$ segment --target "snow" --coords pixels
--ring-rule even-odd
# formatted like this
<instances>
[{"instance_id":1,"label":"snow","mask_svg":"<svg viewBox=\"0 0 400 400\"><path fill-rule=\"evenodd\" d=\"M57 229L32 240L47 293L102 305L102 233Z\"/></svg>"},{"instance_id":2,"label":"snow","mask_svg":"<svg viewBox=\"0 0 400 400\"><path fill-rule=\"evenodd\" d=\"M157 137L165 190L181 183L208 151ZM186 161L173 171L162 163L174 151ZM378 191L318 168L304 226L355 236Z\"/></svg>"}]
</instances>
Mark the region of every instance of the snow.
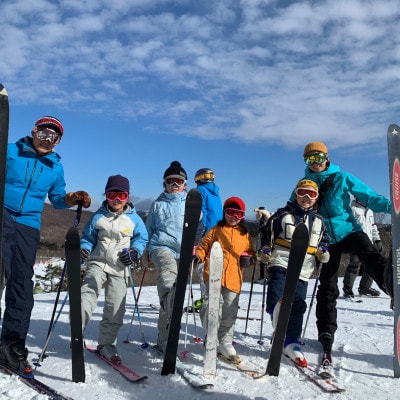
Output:
<instances>
[{"instance_id":1,"label":"snow","mask_svg":"<svg viewBox=\"0 0 400 400\"><path fill-rule=\"evenodd\" d=\"M178 373L161 377L162 358L150 347L142 349L142 334L136 315L131 326L133 303L132 288L128 288L127 309L124 326L120 330L118 348L124 363L138 373L148 375L148 380L135 384L128 381L94 355L85 351L86 383L73 383L71 379L71 368L69 338L68 301L54 329L47 351L48 356L36 370L36 377L71 398L91 400L108 398L113 400L128 399L152 400L161 399L208 399L216 395L221 400L252 399L349 399L353 400L370 398L391 399L398 390L399 382L393 375L393 314L389 307L389 299L385 294L378 298L364 298L360 304L339 298L337 303L339 324L333 351L333 358L336 368L336 375L345 387L347 392L339 394L324 393L316 385L309 381L283 356L279 376L253 380L229 365L218 362L217 375L212 393L193 389ZM236 348L244 363L256 366L260 371L265 369L270 347L272 328L269 318L265 315L263 331L264 346L257 343L260 337L260 321L250 320L247 325L247 335L242 335L246 328L246 320L237 319L235 335ZM36 295L27 345L30 351L30 362L35 361L43 348L55 299L55 293ZM201 362L204 351L204 346L193 341L195 334L202 337L203 332L198 314L187 314L187 340L185 345L186 315L183 315L179 353L188 352L186 364L191 365L195 371L202 372ZM157 287L143 287L139 298L140 314L145 339L150 345L155 343L157 335L157 313L149 304L158 304ZM40 395L19 381L17 377L2 374L0 381L0 399L45 400L46 396ZM320 350L315 323L315 301L306 332L304 352L310 364L316 365ZM96 344L98 328L105 296L101 295L95 312L85 332L86 343ZM262 285L254 283L250 317L261 318ZM244 283L241 296L239 315L244 317L247 311L250 283ZM310 300L315 281L310 280L308 300ZM199 288L194 284L194 300L199 297ZM66 294L61 293L60 305ZM130 343L122 343L128 338Z\"/></svg>"}]
</instances>

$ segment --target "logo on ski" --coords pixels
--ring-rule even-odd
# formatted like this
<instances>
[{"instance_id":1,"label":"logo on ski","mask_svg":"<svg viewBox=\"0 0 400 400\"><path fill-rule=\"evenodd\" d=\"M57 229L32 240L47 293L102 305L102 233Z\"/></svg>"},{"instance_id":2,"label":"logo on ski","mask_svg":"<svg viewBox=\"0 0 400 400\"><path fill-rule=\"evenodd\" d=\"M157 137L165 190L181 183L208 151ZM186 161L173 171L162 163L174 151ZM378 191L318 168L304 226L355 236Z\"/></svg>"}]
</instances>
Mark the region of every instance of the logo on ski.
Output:
<instances>
[{"instance_id":1,"label":"logo on ski","mask_svg":"<svg viewBox=\"0 0 400 400\"><path fill-rule=\"evenodd\" d=\"M392 193L394 209L397 215L400 213L400 164L398 158L396 158L393 165L392 180L392 185L393 191Z\"/></svg>"}]
</instances>

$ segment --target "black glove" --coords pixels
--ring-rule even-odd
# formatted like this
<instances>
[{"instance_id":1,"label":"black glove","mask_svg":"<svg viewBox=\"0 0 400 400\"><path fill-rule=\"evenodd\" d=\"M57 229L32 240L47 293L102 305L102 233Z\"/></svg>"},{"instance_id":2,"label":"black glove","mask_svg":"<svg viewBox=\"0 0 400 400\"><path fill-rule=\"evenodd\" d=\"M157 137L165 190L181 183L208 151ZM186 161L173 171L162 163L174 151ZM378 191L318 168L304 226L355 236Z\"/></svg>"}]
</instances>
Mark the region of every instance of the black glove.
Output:
<instances>
[{"instance_id":1,"label":"black glove","mask_svg":"<svg viewBox=\"0 0 400 400\"><path fill-rule=\"evenodd\" d=\"M81 249L80 254L80 265L85 264L85 263L90 255L91 252L89 250L85 249Z\"/></svg>"},{"instance_id":2,"label":"black glove","mask_svg":"<svg viewBox=\"0 0 400 400\"><path fill-rule=\"evenodd\" d=\"M246 268L250 267L253 263L253 257L252 257L248 255L241 255L239 259L239 264L241 268Z\"/></svg>"},{"instance_id":3,"label":"black glove","mask_svg":"<svg viewBox=\"0 0 400 400\"><path fill-rule=\"evenodd\" d=\"M380 240L376 240L378 241L375 241L375 246L378 252L381 253L383 252L383 248L382 243Z\"/></svg>"},{"instance_id":4,"label":"black glove","mask_svg":"<svg viewBox=\"0 0 400 400\"><path fill-rule=\"evenodd\" d=\"M137 262L138 258L138 252L134 249L128 249L130 250L124 249L122 253L119 256L120 261L127 266L128 266Z\"/></svg>"},{"instance_id":5,"label":"black glove","mask_svg":"<svg viewBox=\"0 0 400 400\"><path fill-rule=\"evenodd\" d=\"M199 257L200 256L194 255L192 259L192 260L195 266L196 265L200 263L201 263L201 261Z\"/></svg>"}]
</instances>

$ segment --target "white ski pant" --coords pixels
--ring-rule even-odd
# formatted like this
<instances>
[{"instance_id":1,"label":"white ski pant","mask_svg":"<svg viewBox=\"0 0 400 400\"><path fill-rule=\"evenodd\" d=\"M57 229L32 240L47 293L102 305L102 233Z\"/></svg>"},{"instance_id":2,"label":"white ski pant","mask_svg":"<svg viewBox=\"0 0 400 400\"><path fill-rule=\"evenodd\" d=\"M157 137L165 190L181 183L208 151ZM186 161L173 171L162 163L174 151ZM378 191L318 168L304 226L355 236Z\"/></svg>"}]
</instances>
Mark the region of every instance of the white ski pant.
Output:
<instances>
[{"instance_id":1,"label":"white ski pant","mask_svg":"<svg viewBox=\"0 0 400 400\"><path fill-rule=\"evenodd\" d=\"M111 275L106 273L102 269L97 266L90 264L85 274L84 281L81 290L81 302L83 331L91 318L93 313L97 307L97 301L103 286L105 290L105 299L102 319L100 323L98 342L99 345L116 344L119 330L123 324L123 318L125 313L125 309L127 288L127 283L124 277Z\"/></svg>"},{"instance_id":2,"label":"white ski pant","mask_svg":"<svg viewBox=\"0 0 400 400\"><path fill-rule=\"evenodd\" d=\"M171 251L161 248L151 251L151 259L156 269L157 274L157 278L156 282L160 305L160 308L158 322L158 337L157 344L161 351L165 351L165 349L168 337L169 325L172 313L175 291L175 285L178 269L179 259L175 259Z\"/></svg>"},{"instance_id":3,"label":"white ski pant","mask_svg":"<svg viewBox=\"0 0 400 400\"><path fill-rule=\"evenodd\" d=\"M221 293L219 307L219 317L218 340L219 344L228 343L232 344L235 324L238 312L239 302L239 294L236 293L229 290L225 287L221 287ZM208 317L208 294L209 286L207 281L206 286L206 300L203 304L200 310L200 316L203 328L204 328L207 335Z\"/></svg>"}]
</instances>

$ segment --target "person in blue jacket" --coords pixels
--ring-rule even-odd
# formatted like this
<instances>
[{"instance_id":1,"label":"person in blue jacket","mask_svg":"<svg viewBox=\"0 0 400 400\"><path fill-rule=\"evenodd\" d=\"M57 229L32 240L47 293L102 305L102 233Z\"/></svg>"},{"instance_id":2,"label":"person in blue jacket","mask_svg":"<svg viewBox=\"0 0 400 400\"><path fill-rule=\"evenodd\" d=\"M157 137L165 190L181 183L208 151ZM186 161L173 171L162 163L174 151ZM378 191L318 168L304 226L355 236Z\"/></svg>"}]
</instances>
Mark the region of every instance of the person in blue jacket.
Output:
<instances>
[{"instance_id":1,"label":"person in blue jacket","mask_svg":"<svg viewBox=\"0 0 400 400\"><path fill-rule=\"evenodd\" d=\"M375 212L390 213L391 209L390 200L374 191L358 178L347 172L342 171L340 167L331 163L326 145L321 142L312 142L306 145L303 153L304 161L307 166L305 170L305 179L313 180L319 186L319 212L324 218L328 234L331 240L329 247L330 259L322 268L319 278L320 282L317 293L316 315L317 319L318 339L322 346L323 352L320 368L328 373L332 373L332 359L331 354L335 331L337 330L337 317L336 300L339 296L338 281L338 272L342 253L354 253L365 266L367 272L384 292L391 296L393 295L393 282L391 257L387 260L374 246L368 236L357 222L352 212L351 205L351 195L359 199L369 208Z\"/></svg>"},{"instance_id":2,"label":"person in blue jacket","mask_svg":"<svg viewBox=\"0 0 400 400\"><path fill-rule=\"evenodd\" d=\"M116 346L118 333L123 323L125 309L127 288L130 278L129 268L132 264L136 263L147 245L148 235L145 225L130 201L130 183L126 177L119 175L113 175L108 178L105 190L106 199L101 206L92 216L82 231L81 246L81 263L88 262L81 291L83 331L97 306L97 301L103 286L105 290L105 300L102 319L100 323L97 351L110 361L117 364L121 362Z\"/></svg>"},{"instance_id":3,"label":"person in blue jacket","mask_svg":"<svg viewBox=\"0 0 400 400\"><path fill-rule=\"evenodd\" d=\"M40 231L42 211L47 197L52 205L59 210L71 207L81 202L85 208L90 207L91 199L87 192L81 191L66 193L63 167L60 161L60 156L53 150L60 141L64 132L63 125L56 117L44 116L35 123L31 133L31 137L27 136L12 144L8 144L7 151L6 178L3 217L3 236L2 241L6 280L5 311L2 324L0 356L0 362L23 374L30 374L32 370L27 358L26 338L28 333L32 308L34 304L33 293L33 269L40 240Z\"/></svg>"},{"instance_id":4,"label":"person in blue jacket","mask_svg":"<svg viewBox=\"0 0 400 400\"><path fill-rule=\"evenodd\" d=\"M157 278L156 282L160 305L158 324L158 332L157 347L161 352L165 352L169 329L169 323L172 313L173 304L175 293L174 285L177 277L181 246L185 208L187 180L187 174L179 161L173 161L163 174L163 184L164 190L152 204L149 211L146 222L149 238L148 249L150 258L154 265L157 273ZM202 224L199 224L199 229L202 229Z\"/></svg>"},{"instance_id":5,"label":"person in blue jacket","mask_svg":"<svg viewBox=\"0 0 400 400\"><path fill-rule=\"evenodd\" d=\"M204 229L202 233L202 237L223 218L223 210L222 203L219 192L219 188L215 182L215 175L213 170L209 168L201 168L196 172L194 180L201 195L202 199L202 222ZM204 300L206 287L203 280L204 263L199 263L196 267L199 279L201 295L201 299L196 301L195 304L201 306Z\"/></svg>"}]
</instances>

